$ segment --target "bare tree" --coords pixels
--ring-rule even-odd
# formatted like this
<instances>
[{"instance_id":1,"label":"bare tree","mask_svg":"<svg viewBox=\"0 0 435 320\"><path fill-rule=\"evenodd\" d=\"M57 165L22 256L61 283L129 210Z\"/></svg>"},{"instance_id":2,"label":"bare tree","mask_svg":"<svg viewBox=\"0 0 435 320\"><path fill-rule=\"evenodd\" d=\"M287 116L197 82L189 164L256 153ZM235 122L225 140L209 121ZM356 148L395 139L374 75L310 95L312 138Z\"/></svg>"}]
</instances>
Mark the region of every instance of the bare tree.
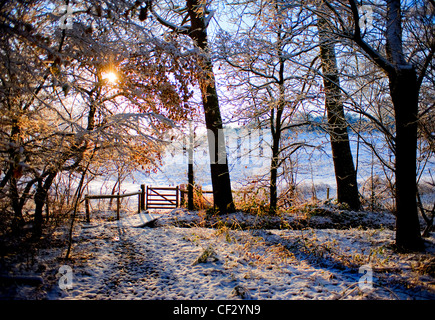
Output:
<instances>
[{"instance_id":1,"label":"bare tree","mask_svg":"<svg viewBox=\"0 0 435 320\"><path fill-rule=\"evenodd\" d=\"M202 68L202 72L198 77L202 99L206 126L209 132L209 144L210 166L214 200L215 205L221 214L235 211L231 189L231 184L225 146L225 139L223 136L223 125L216 86L207 33L207 28L215 11L209 10L209 2L201 0L186 0L185 6L173 11L181 17L181 21L179 25L170 22L160 16L155 9L157 5L156 1L152 2L147 2L147 7L161 24L171 30L178 35L184 35L192 39L196 47L200 49L200 53L197 57Z\"/></svg>"},{"instance_id":2,"label":"bare tree","mask_svg":"<svg viewBox=\"0 0 435 320\"><path fill-rule=\"evenodd\" d=\"M358 210L361 204L359 197L357 178L350 146L348 132L348 125L345 116L340 85L340 81L334 42L328 37L327 26L327 22L323 17L319 17L317 24L319 31L321 65L322 65L325 100L325 106L327 113L329 127L328 128L334 165L337 188L337 201L340 203L347 203L351 209Z\"/></svg>"},{"instance_id":3,"label":"bare tree","mask_svg":"<svg viewBox=\"0 0 435 320\"><path fill-rule=\"evenodd\" d=\"M216 44L217 58L221 63L225 77L223 84L229 91L228 103L233 104L239 110L233 121L249 122L257 126L261 129L266 128L271 131L271 146L269 190L269 212L273 214L277 212L277 207L279 195L278 184L279 170L288 157L301 147L303 143L282 136L292 136L291 131L301 126L308 124L303 118L299 109L310 93L314 76L311 71L291 63L292 59L300 58L307 48L294 45L306 26L303 22L304 17L294 15L292 22L291 13L286 10L282 3L274 2L266 4L251 4L249 16L241 19L254 20L253 26L240 27L235 35L225 32L221 33Z\"/></svg>"},{"instance_id":4,"label":"bare tree","mask_svg":"<svg viewBox=\"0 0 435 320\"><path fill-rule=\"evenodd\" d=\"M435 52L435 43L432 32L428 44L420 55L413 55L405 40L403 32L404 17L403 7L408 11L423 4L417 2L411 5L401 4L399 0L386 0L386 11L382 10L381 4L373 3L367 3L381 20L372 19L377 28L372 28L367 24L361 23L363 17L360 12L357 2L353 0L349 0L347 5L323 1L328 10L323 13L335 28L335 34L340 37L344 44L356 44L364 54L372 60L388 77L390 94L394 110L395 125L396 129L394 143L395 151L396 203L397 207L396 218L396 244L400 247L411 249L421 249L423 245L420 232L416 199L417 186L416 171L416 162L419 95L422 82ZM423 27L433 30L433 25L427 24ZM415 18L419 16L416 10ZM379 27L383 32L377 32Z\"/></svg>"}]
</instances>

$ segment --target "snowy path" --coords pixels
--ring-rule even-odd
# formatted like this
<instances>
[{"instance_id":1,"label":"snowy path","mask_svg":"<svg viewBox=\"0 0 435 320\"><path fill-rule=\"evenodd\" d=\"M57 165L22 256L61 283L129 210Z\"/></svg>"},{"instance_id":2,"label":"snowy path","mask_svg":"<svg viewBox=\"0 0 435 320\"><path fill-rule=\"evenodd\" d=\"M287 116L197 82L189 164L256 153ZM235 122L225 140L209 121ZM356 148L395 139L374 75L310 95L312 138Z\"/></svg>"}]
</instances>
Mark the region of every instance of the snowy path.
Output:
<instances>
[{"instance_id":1,"label":"snowy path","mask_svg":"<svg viewBox=\"0 0 435 320\"><path fill-rule=\"evenodd\" d=\"M44 285L38 288L19 286L0 293L14 299L102 299L186 299L407 299L435 299L435 282L433 270L435 263L435 233L428 239L427 252L403 254L393 253L394 230L375 228L365 230L358 228L348 228L343 230L304 228L300 230L284 229L231 229L222 224L213 228L198 227L202 218L197 213L179 209L163 214L154 228L136 228L145 219L137 214L124 216L120 221L109 221L107 213L95 214L90 224L78 221L74 232L74 242L71 260L58 259L65 253L65 244L39 250L32 265L23 257L6 257L3 262L10 264L9 274L37 275L44 279ZM359 288L359 281L365 274L359 272L359 267L369 262L372 268L373 290ZM72 273L72 288L62 289L60 284L64 275L58 272L63 265L67 265ZM389 217L380 217L378 223L388 224ZM256 218L237 214L232 217L244 217L246 221Z\"/></svg>"},{"instance_id":2,"label":"snowy path","mask_svg":"<svg viewBox=\"0 0 435 320\"><path fill-rule=\"evenodd\" d=\"M81 228L78 235L74 255L81 263L71 265L74 275L73 289L67 290L57 290L58 297L50 296L57 299L258 299L408 299L434 299L434 292L406 289L404 284L412 282L410 275L400 274L388 275L374 272L372 291L361 291L357 284L362 275L355 266L361 265L368 255L378 267L388 265L390 269L404 268L404 261L390 261L387 246L393 237L392 231L334 230L240 230L197 228L181 228L168 225L155 228L134 228L131 216L118 222L108 222L92 228ZM194 263L204 253L210 254L204 263ZM425 281L433 290L433 278L429 277Z\"/></svg>"}]
</instances>

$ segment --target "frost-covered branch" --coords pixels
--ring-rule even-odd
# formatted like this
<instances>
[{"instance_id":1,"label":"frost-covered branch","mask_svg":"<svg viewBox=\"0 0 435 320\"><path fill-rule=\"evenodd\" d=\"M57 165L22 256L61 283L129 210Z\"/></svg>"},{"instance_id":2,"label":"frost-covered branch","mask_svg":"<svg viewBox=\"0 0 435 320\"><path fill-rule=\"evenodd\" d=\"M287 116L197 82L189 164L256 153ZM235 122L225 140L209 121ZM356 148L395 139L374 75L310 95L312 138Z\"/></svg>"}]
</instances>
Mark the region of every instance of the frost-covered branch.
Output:
<instances>
[{"instance_id":1,"label":"frost-covered branch","mask_svg":"<svg viewBox=\"0 0 435 320\"><path fill-rule=\"evenodd\" d=\"M150 8L151 13L154 15L158 22L162 24L164 26L179 34L183 34L186 35L190 32L191 26L178 26L168 21L163 18L154 10L152 6Z\"/></svg>"}]
</instances>

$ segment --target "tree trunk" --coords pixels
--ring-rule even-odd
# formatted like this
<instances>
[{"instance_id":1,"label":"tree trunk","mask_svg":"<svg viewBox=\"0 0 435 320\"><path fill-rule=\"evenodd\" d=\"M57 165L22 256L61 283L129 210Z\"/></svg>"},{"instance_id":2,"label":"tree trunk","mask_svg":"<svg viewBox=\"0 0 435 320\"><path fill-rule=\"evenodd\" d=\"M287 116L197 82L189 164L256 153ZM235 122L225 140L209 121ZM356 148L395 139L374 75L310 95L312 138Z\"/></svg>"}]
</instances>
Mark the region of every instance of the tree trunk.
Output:
<instances>
[{"instance_id":1,"label":"tree trunk","mask_svg":"<svg viewBox=\"0 0 435 320\"><path fill-rule=\"evenodd\" d=\"M280 159L280 144L282 129L282 117L284 110L285 105L284 100L284 87L282 83L280 85L280 96L279 105L276 111L276 116L274 110L276 109L271 109L271 122L272 144L272 150L270 172L270 191L269 214L275 214L277 210L278 193L277 188L277 184L278 170ZM283 76L283 70L284 64L282 64L282 78Z\"/></svg>"},{"instance_id":2,"label":"tree trunk","mask_svg":"<svg viewBox=\"0 0 435 320\"><path fill-rule=\"evenodd\" d=\"M320 42L320 53L322 65L324 87L325 99L325 107L327 111L330 139L336 180L337 188L337 201L340 203L347 203L352 210L359 210L361 205L359 197L357 182L357 178L350 146L348 134L348 126L345 118L339 82L338 70L334 45L327 37L325 33L325 20L319 17L318 23Z\"/></svg>"},{"instance_id":3,"label":"tree trunk","mask_svg":"<svg viewBox=\"0 0 435 320\"><path fill-rule=\"evenodd\" d=\"M395 166L396 182L396 188L395 193L397 210L396 215L396 245L402 248L414 250L419 250L424 247L420 232L416 195L417 191L416 166L417 152L418 93L417 74L414 66L406 62L403 49L401 19L402 20L400 0L387 0L386 48L387 56L392 63L392 67L388 71L390 93L395 113L396 135L396 160Z\"/></svg>"},{"instance_id":4,"label":"tree trunk","mask_svg":"<svg viewBox=\"0 0 435 320\"><path fill-rule=\"evenodd\" d=\"M20 151L22 144L21 133L21 129L19 123L19 119L13 119L12 123L10 145L11 143L11 147L9 151L9 159L11 160L9 168L10 175L9 173L10 194L11 204L14 214L12 221L12 229L13 233L18 233L23 222L23 218L22 211L23 205L20 200L20 196L18 187L18 183L22 173L20 165L21 157Z\"/></svg>"},{"instance_id":5,"label":"tree trunk","mask_svg":"<svg viewBox=\"0 0 435 320\"><path fill-rule=\"evenodd\" d=\"M191 122L190 125L189 135L188 160L188 184L187 189L188 193L188 209L190 210L194 210L193 192L194 184L194 171L193 167L194 155L194 131L193 133Z\"/></svg>"},{"instance_id":6,"label":"tree trunk","mask_svg":"<svg viewBox=\"0 0 435 320\"><path fill-rule=\"evenodd\" d=\"M14 214L12 221L12 231L15 235L16 234L18 233L23 223L24 218L23 220L22 210L23 206L21 203L17 184L17 179L11 176L10 181L10 194L11 204Z\"/></svg>"},{"instance_id":7,"label":"tree trunk","mask_svg":"<svg viewBox=\"0 0 435 320\"><path fill-rule=\"evenodd\" d=\"M231 188L231 184L228 166L223 127L215 81L213 67L212 63L209 57L204 57L202 62L203 70L206 75L206 79L202 80L200 84L205 118L206 127L208 131L211 178L213 189L214 203L220 214L223 214L235 211ZM191 30L188 35L195 41L199 48L203 50L204 54L208 53L207 27L204 20L204 12L200 13L199 8L203 5L202 1L196 0L187 0L186 2L191 24Z\"/></svg>"},{"instance_id":8,"label":"tree trunk","mask_svg":"<svg viewBox=\"0 0 435 320\"><path fill-rule=\"evenodd\" d=\"M211 177L213 189L214 203L221 214L229 213L235 211L231 189L231 185L224 137L222 121L219 106L217 93L214 84L214 78L211 74L210 76L213 80L213 84L208 84L202 95L205 117L206 127L208 131ZM210 70L212 68L210 62Z\"/></svg>"},{"instance_id":9,"label":"tree trunk","mask_svg":"<svg viewBox=\"0 0 435 320\"><path fill-rule=\"evenodd\" d=\"M33 238L39 239L42 233L43 213L43 208L46 203L48 192L54 180L57 175L57 171L51 171L47 176L43 183L42 178L38 183L34 198L35 208L34 221Z\"/></svg>"},{"instance_id":10,"label":"tree trunk","mask_svg":"<svg viewBox=\"0 0 435 320\"><path fill-rule=\"evenodd\" d=\"M270 173L271 171L270 182L270 196L269 213L271 214L275 214L277 210L277 200L278 196L277 187L277 183L278 163L279 159L278 158L277 149L273 147L272 150L272 155Z\"/></svg>"},{"instance_id":11,"label":"tree trunk","mask_svg":"<svg viewBox=\"0 0 435 320\"><path fill-rule=\"evenodd\" d=\"M277 34L277 50L279 62L278 79L278 83L279 93L276 111L276 117L274 108L271 111L271 122L270 120L272 135L272 153L271 166L270 189L270 199L269 212L276 215L277 209L278 194L277 187L278 168L280 164L280 144L282 129L282 117L286 106L285 97L285 93L286 89L284 85L285 81L285 77L284 73L285 69L285 60L283 56L283 49L281 25Z\"/></svg>"},{"instance_id":12,"label":"tree trunk","mask_svg":"<svg viewBox=\"0 0 435 320\"><path fill-rule=\"evenodd\" d=\"M188 184L187 188L188 202L188 210L194 210L194 201L193 196L194 192L193 191L194 185L194 181L193 164L189 163L188 166Z\"/></svg>"},{"instance_id":13,"label":"tree trunk","mask_svg":"<svg viewBox=\"0 0 435 320\"><path fill-rule=\"evenodd\" d=\"M353 0L349 0L354 20L355 32L352 38L378 66L388 75L389 81L390 94L394 108L395 114L396 135L395 140L395 171L396 181L395 196L397 209L396 214L396 245L404 249L419 250L423 249L424 244L420 234L416 194L417 190L416 161L417 138L418 102L419 88L415 66L408 62L404 55L402 36L402 17L400 0L387 0L386 33L386 56L383 56L364 41L362 37L358 22L359 18L357 3Z\"/></svg>"},{"instance_id":14,"label":"tree trunk","mask_svg":"<svg viewBox=\"0 0 435 320\"><path fill-rule=\"evenodd\" d=\"M415 68L403 68L396 71L396 73L389 76L390 94L394 105L396 126L396 161L395 165L396 175L396 192L395 196L397 209L396 214L396 245L402 248L419 250L423 248L423 243L420 233L420 228L416 198L417 190L416 176L417 138L418 98L417 78Z\"/></svg>"}]
</instances>

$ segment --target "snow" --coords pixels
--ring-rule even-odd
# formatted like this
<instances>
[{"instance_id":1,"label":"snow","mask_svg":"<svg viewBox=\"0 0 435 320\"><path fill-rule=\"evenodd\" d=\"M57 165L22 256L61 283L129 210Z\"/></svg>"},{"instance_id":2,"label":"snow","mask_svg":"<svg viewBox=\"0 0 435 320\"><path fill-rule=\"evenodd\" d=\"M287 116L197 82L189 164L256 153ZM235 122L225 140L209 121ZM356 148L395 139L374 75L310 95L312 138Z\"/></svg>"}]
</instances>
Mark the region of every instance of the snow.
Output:
<instances>
[{"instance_id":1,"label":"snow","mask_svg":"<svg viewBox=\"0 0 435 320\"><path fill-rule=\"evenodd\" d=\"M102 211L93 213L89 224L80 218L74 229L72 260L61 260L66 248L65 244L38 250L32 263L12 255L3 258L2 264L9 265L9 274L37 274L45 280L41 287L18 286L0 291L3 297L19 299L51 299L56 300L85 299L120 299L124 300L145 299L306 299L324 300L339 299L435 299L435 284L433 274L435 243L434 232L427 240L427 250L423 253L396 253L392 246L394 239L390 216L376 213L360 213L361 227L351 227L356 222L348 223L346 229L334 229L328 226L341 214L342 223L350 219L351 212L339 212L334 209L320 217L316 216L306 217L304 226L293 223L302 221L304 217L286 217L270 218L239 213L218 217L205 217L205 212L177 209L150 213L158 219L153 227L138 227L151 216L135 214L133 209L122 212L120 221L112 220L109 213ZM373 289L361 288L358 283L365 274L359 272L359 268L369 264L373 274ZM58 270L64 265L70 266L72 272L71 287L62 289L60 283L68 278ZM364 218L377 221L377 225L364 226Z\"/></svg>"}]
</instances>

